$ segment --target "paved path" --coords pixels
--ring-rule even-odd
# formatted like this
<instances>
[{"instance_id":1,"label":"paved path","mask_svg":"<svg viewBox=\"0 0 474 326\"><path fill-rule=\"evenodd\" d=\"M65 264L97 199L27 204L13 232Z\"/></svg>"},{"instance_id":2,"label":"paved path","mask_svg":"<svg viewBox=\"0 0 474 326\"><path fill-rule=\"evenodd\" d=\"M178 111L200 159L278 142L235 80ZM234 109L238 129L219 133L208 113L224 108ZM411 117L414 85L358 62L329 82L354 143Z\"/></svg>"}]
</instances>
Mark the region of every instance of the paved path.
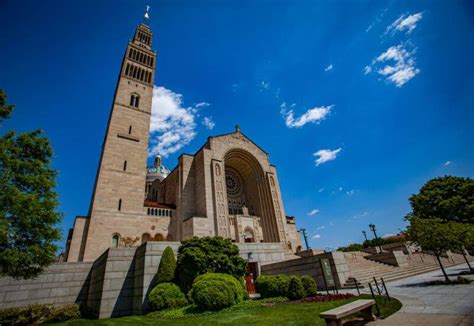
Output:
<instances>
[{"instance_id":1,"label":"paved path","mask_svg":"<svg viewBox=\"0 0 474 326\"><path fill-rule=\"evenodd\" d=\"M403 306L400 311L384 320L380 320L370 324L387 326L396 325L434 325L447 326L451 325L474 326L474 283L466 285L456 285L428 286L424 285L425 282L438 279L444 279L440 269L439 270L395 281L386 284L390 295L394 296L402 302ZM457 278L457 274L462 271L467 269L467 265L463 264L447 268L448 275L452 278Z\"/></svg>"}]
</instances>

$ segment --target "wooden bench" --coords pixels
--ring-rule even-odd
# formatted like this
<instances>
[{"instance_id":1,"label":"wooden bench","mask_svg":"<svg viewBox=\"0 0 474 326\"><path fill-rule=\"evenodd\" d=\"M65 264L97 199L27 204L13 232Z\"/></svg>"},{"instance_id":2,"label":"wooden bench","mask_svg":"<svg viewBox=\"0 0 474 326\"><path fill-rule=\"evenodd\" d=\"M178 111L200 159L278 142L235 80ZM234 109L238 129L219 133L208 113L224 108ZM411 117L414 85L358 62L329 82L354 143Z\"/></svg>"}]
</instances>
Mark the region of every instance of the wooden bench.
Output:
<instances>
[{"instance_id":1,"label":"wooden bench","mask_svg":"<svg viewBox=\"0 0 474 326\"><path fill-rule=\"evenodd\" d=\"M332 326L342 326L342 318L343 318L360 311L365 321L371 321L375 320L375 316L372 313L372 307L375 303L375 301L371 299L360 299L344 305L321 313L318 315L325 320L327 325Z\"/></svg>"}]
</instances>

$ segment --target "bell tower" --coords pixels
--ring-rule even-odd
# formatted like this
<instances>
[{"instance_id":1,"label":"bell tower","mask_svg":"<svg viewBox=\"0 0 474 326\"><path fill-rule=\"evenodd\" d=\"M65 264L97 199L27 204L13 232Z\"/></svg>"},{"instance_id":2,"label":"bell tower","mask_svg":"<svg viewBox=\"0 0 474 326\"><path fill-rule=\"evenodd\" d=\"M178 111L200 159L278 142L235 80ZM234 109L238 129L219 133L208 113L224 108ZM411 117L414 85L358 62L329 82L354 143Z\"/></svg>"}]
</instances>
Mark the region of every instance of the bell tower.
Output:
<instances>
[{"instance_id":1,"label":"bell tower","mask_svg":"<svg viewBox=\"0 0 474 326\"><path fill-rule=\"evenodd\" d=\"M145 23L141 23L136 29L133 39L129 41L123 58L107 127L87 221L84 221L84 231L81 238L79 249L71 244L68 256L68 261L93 261L108 248L114 246L115 232L125 234L134 227L144 215L145 182L148 152L148 146L156 57L156 53L152 49L152 33L149 26ZM149 17L146 12L144 22ZM76 217L75 230L78 222Z\"/></svg>"}]
</instances>

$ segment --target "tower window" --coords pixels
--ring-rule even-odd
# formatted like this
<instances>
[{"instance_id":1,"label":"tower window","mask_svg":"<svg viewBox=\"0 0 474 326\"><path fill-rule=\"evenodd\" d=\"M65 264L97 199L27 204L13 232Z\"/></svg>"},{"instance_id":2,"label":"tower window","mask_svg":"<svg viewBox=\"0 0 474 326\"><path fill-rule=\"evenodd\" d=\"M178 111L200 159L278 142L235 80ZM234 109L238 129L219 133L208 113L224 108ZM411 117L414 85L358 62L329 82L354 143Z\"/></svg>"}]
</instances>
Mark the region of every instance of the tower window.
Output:
<instances>
[{"instance_id":1,"label":"tower window","mask_svg":"<svg viewBox=\"0 0 474 326\"><path fill-rule=\"evenodd\" d=\"M119 199L118 204L118 211L121 211L122 201L122 199Z\"/></svg>"},{"instance_id":2,"label":"tower window","mask_svg":"<svg viewBox=\"0 0 474 326\"><path fill-rule=\"evenodd\" d=\"M127 167L127 162L125 159L123 167L123 171L126 171Z\"/></svg>"},{"instance_id":3,"label":"tower window","mask_svg":"<svg viewBox=\"0 0 474 326\"><path fill-rule=\"evenodd\" d=\"M119 234L114 234L112 237L112 247L117 247L119 246L120 236Z\"/></svg>"},{"instance_id":4,"label":"tower window","mask_svg":"<svg viewBox=\"0 0 474 326\"><path fill-rule=\"evenodd\" d=\"M129 126L129 130L128 133L131 134L132 130L132 126Z\"/></svg>"},{"instance_id":5,"label":"tower window","mask_svg":"<svg viewBox=\"0 0 474 326\"><path fill-rule=\"evenodd\" d=\"M138 108L139 106L139 104L140 96L136 94L132 94L130 98L130 106ZM130 125L129 132L130 133L131 131L131 127Z\"/></svg>"}]
</instances>

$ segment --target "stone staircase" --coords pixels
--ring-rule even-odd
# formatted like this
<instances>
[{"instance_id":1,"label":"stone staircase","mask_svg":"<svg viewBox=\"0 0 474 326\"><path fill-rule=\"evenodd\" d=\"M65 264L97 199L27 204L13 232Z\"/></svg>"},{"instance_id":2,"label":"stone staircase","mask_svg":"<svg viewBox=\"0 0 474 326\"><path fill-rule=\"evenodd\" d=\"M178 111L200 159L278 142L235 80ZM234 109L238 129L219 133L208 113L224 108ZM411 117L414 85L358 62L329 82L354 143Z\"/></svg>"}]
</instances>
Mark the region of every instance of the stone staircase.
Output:
<instances>
[{"instance_id":1,"label":"stone staircase","mask_svg":"<svg viewBox=\"0 0 474 326\"><path fill-rule=\"evenodd\" d=\"M363 252L350 252L344 253L349 270L349 276L343 288L354 288L357 279L359 287L367 286L368 283L372 281L375 276L378 280L381 276L385 282L396 280L431 271L440 269L436 258L432 255L421 253L416 253L408 256L408 266L400 267L393 266L369 260L364 257L370 255ZM465 263L465 261L462 255L453 253L451 258L440 258L444 267Z\"/></svg>"}]
</instances>

